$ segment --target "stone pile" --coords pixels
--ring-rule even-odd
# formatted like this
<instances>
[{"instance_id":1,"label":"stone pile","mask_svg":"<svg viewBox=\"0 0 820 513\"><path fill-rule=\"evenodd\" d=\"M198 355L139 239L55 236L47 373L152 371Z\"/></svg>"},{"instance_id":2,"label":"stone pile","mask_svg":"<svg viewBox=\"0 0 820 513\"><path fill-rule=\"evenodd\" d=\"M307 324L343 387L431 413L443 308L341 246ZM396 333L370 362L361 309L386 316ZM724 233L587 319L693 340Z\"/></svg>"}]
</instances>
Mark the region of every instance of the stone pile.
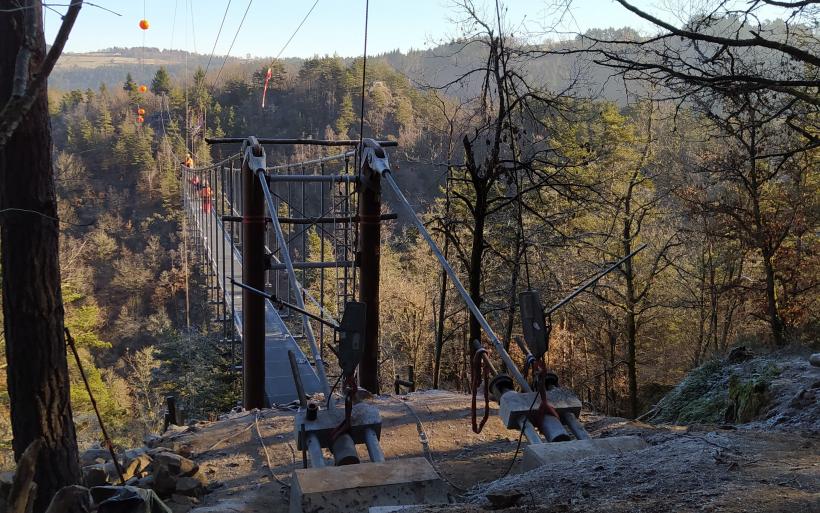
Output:
<instances>
[{"instance_id":1,"label":"stone pile","mask_svg":"<svg viewBox=\"0 0 820 513\"><path fill-rule=\"evenodd\" d=\"M200 502L201 497L219 484L209 483L197 463L189 458L193 455L187 447L172 443L172 448L162 446L131 449L119 455L126 486L154 491L160 498L166 501L174 513L184 513ZM88 488L116 485L121 484L116 466L107 450L97 447L86 450L81 456L81 462L85 484Z\"/></svg>"}]
</instances>

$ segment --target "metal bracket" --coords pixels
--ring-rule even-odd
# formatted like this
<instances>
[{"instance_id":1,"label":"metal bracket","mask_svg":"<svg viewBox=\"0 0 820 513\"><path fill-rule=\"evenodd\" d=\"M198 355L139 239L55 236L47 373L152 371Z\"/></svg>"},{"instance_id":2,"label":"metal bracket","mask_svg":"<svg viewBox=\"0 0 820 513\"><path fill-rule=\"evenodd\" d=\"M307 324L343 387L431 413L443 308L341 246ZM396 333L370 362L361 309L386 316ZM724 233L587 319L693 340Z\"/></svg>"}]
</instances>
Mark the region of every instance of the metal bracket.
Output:
<instances>
[{"instance_id":1,"label":"metal bracket","mask_svg":"<svg viewBox=\"0 0 820 513\"><path fill-rule=\"evenodd\" d=\"M339 335L339 341L338 358L340 366L344 375L349 376L354 373L362 358L364 353L366 313L366 305L361 302L348 301L345 305L345 308L338 331Z\"/></svg>"},{"instance_id":2,"label":"metal bracket","mask_svg":"<svg viewBox=\"0 0 820 513\"><path fill-rule=\"evenodd\" d=\"M264 149L255 136L250 136L243 141L241 150L243 154L243 166L246 162L248 167L255 175L260 171L264 172L266 165L266 154Z\"/></svg>"},{"instance_id":3,"label":"metal bracket","mask_svg":"<svg viewBox=\"0 0 820 513\"><path fill-rule=\"evenodd\" d=\"M370 170L380 175L390 171L390 167L387 155L381 145L377 141L367 138L362 141L362 166L368 166Z\"/></svg>"},{"instance_id":4,"label":"metal bracket","mask_svg":"<svg viewBox=\"0 0 820 513\"><path fill-rule=\"evenodd\" d=\"M377 142L372 139L364 139L361 148L361 165L360 182L363 187L376 192L380 195L380 187L374 187L371 182L373 179L373 175L381 176L386 172L390 172L390 167L387 155L384 149Z\"/></svg>"},{"instance_id":5,"label":"metal bracket","mask_svg":"<svg viewBox=\"0 0 820 513\"><path fill-rule=\"evenodd\" d=\"M549 340L550 326L546 323L543 309L538 292L531 290L520 292L519 299L521 320L524 338L531 353L537 359L542 358L549 348Z\"/></svg>"}]
</instances>

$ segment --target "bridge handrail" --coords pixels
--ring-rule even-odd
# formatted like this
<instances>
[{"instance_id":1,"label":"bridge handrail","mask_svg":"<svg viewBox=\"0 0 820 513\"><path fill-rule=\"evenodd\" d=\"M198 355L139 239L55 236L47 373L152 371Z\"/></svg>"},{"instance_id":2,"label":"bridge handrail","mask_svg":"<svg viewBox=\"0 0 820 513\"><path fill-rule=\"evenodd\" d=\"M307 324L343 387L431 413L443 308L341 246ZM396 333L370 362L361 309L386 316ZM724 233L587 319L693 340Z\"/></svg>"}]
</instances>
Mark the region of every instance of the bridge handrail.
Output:
<instances>
[{"instance_id":1,"label":"bridge handrail","mask_svg":"<svg viewBox=\"0 0 820 513\"><path fill-rule=\"evenodd\" d=\"M266 178L264 168L258 168L253 171L258 177L267 206L278 243L282 249L281 253L283 262L286 267L290 284L294 289L296 302L296 306L304 310L305 306L301 286L296 277L294 266L287 247L287 242L278 219L278 215ZM315 367L324 395L328 400L331 396L331 392L324 366L324 361L317 345L313 331L307 317L303 315L303 323L307 340L315 363ZM329 401L330 407L334 405L333 401ZM253 151L249 147L247 151Z\"/></svg>"},{"instance_id":2,"label":"bridge handrail","mask_svg":"<svg viewBox=\"0 0 820 513\"><path fill-rule=\"evenodd\" d=\"M267 172L306 166L311 165L320 164L326 162L337 160L354 156L356 151L349 151L344 153L330 156L323 157L311 160L303 161L292 163L276 165L277 166L265 167Z\"/></svg>"},{"instance_id":3,"label":"bridge handrail","mask_svg":"<svg viewBox=\"0 0 820 513\"><path fill-rule=\"evenodd\" d=\"M182 169L188 172L200 173L212 170L224 165L234 160L238 160L242 157L241 153L236 153L218 162L211 164L207 166L200 167L196 167L190 168L181 163Z\"/></svg>"}]
</instances>

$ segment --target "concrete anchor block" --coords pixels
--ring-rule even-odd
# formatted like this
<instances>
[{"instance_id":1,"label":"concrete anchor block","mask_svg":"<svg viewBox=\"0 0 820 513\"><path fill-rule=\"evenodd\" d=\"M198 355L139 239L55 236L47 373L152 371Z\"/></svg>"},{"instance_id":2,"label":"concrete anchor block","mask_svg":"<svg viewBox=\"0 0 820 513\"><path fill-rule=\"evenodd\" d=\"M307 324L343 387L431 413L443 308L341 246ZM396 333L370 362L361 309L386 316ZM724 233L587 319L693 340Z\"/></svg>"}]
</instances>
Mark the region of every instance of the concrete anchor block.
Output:
<instances>
[{"instance_id":1,"label":"concrete anchor block","mask_svg":"<svg viewBox=\"0 0 820 513\"><path fill-rule=\"evenodd\" d=\"M616 455L645 448L649 445L639 437L631 436L624 436L550 443L529 445L524 448L523 462L524 470L528 471L541 466L557 462L575 461L596 455Z\"/></svg>"},{"instance_id":2,"label":"concrete anchor block","mask_svg":"<svg viewBox=\"0 0 820 513\"><path fill-rule=\"evenodd\" d=\"M409 458L379 463L366 463L335 467L297 469L293 472L290 501L290 513L314 513L334 511L342 511L352 513L368 513L369 508L377 506L395 506L425 504L448 504L452 499L447 484L441 480L429 462L423 458Z\"/></svg>"},{"instance_id":3,"label":"concrete anchor block","mask_svg":"<svg viewBox=\"0 0 820 513\"><path fill-rule=\"evenodd\" d=\"M537 392L522 393L511 391L503 394L500 401L499 414L505 426L509 429L519 430L521 417L526 417L532 405L533 412L540 407L540 399L536 399ZM577 417L580 413L582 404L575 394L567 388L556 387L547 391L547 401L555 408L558 413L569 412Z\"/></svg>"}]
</instances>

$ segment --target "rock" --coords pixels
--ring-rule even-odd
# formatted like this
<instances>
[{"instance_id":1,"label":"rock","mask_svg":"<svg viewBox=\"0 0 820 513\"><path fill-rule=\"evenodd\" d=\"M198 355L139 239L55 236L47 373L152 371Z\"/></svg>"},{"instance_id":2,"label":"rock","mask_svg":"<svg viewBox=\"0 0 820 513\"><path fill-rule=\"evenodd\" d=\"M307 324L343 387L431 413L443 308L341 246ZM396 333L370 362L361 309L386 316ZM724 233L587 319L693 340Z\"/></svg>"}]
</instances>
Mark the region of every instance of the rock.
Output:
<instances>
[{"instance_id":1,"label":"rock","mask_svg":"<svg viewBox=\"0 0 820 513\"><path fill-rule=\"evenodd\" d=\"M170 452L178 454L184 457L190 458L193 453L192 446L188 443L180 443L179 441L171 440L166 441L167 447L158 447L147 452L152 456L161 452Z\"/></svg>"},{"instance_id":2,"label":"rock","mask_svg":"<svg viewBox=\"0 0 820 513\"><path fill-rule=\"evenodd\" d=\"M184 433L189 430L189 426L178 426L170 423L168 427L163 434L163 436L167 436L172 435Z\"/></svg>"},{"instance_id":3,"label":"rock","mask_svg":"<svg viewBox=\"0 0 820 513\"><path fill-rule=\"evenodd\" d=\"M110 475L106 468L106 464L94 464L82 468L83 476L83 480L86 486L90 488L92 487L103 486L110 484Z\"/></svg>"},{"instance_id":4,"label":"rock","mask_svg":"<svg viewBox=\"0 0 820 513\"><path fill-rule=\"evenodd\" d=\"M92 502L92 498L89 489L78 485L69 485L60 489L52 498L47 511L55 511L63 513L84 513L91 510ZM28 509L32 509L30 505Z\"/></svg>"},{"instance_id":5,"label":"rock","mask_svg":"<svg viewBox=\"0 0 820 513\"><path fill-rule=\"evenodd\" d=\"M169 502L167 505L172 513L188 513L192 511L193 505L174 503L176 502Z\"/></svg>"},{"instance_id":6,"label":"rock","mask_svg":"<svg viewBox=\"0 0 820 513\"><path fill-rule=\"evenodd\" d=\"M151 484L151 489L155 491L160 497L168 497L176 490L177 480L174 476L173 477L166 467L161 466L154 469L154 473L152 474L153 480Z\"/></svg>"},{"instance_id":7,"label":"rock","mask_svg":"<svg viewBox=\"0 0 820 513\"><path fill-rule=\"evenodd\" d=\"M143 442L147 448L151 448L156 446L162 441L161 437L152 434L148 434L143 438Z\"/></svg>"},{"instance_id":8,"label":"rock","mask_svg":"<svg viewBox=\"0 0 820 513\"><path fill-rule=\"evenodd\" d=\"M493 509L502 509L515 506L524 495L524 494L517 491L505 491L507 492L489 493L486 496L491 504Z\"/></svg>"},{"instance_id":9,"label":"rock","mask_svg":"<svg viewBox=\"0 0 820 513\"><path fill-rule=\"evenodd\" d=\"M82 467L89 466L99 463L104 463L111 460L111 455L108 450L98 447L93 447L83 452L80 456L80 464Z\"/></svg>"},{"instance_id":10,"label":"rock","mask_svg":"<svg viewBox=\"0 0 820 513\"><path fill-rule=\"evenodd\" d=\"M190 477L181 477L176 484L176 493L179 494L192 497L201 497L205 492L205 488L198 478Z\"/></svg>"},{"instance_id":11,"label":"rock","mask_svg":"<svg viewBox=\"0 0 820 513\"><path fill-rule=\"evenodd\" d=\"M188 496L175 493L171 497L171 501L178 504L189 505L195 505L200 503L199 499L195 497Z\"/></svg>"},{"instance_id":12,"label":"rock","mask_svg":"<svg viewBox=\"0 0 820 513\"><path fill-rule=\"evenodd\" d=\"M813 405L817 400L816 395L816 391L812 389L804 389L797 394L793 397L788 406L793 409L801 410Z\"/></svg>"},{"instance_id":13,"label":"rock","mask_svg":"<svg viewBox=\"0 0 820 513\"><path fill-rule=\"evenodd\" d=\"M746 423L755 419L769 401L768 386L768 382L763 379L742 380L741 378L734 374L729 377L729 388L728 392L729 402L725 419L727 422Z\"/></svg>"},{"instance_id":14,"label":"rock","mask_svg":"<svg viewBox=\"0 0 820 513\"><path fill-rule=\"evenodd\" d=\"M148 454L142 453L130 460L126 460L127 462L123 469L124 477L127 480L133 477L142 477L147 471L153 460Z\"/></svg>"},{"instance_id":15,"label":"rock","mask_svg":"<svg viewBox=\"0 0 820 513\"><path fill-rule=\"evenodd\" d=\"M139 447L137 448L131 449L124 451L123 456L125 460L130 460L135 458L141 455L149 453L147 448L143 447Z\"/></svg>"},{"instance_id":16,"label":"rock","mask_svg":"<svg viewBox=\"0 0 820 513\"><path fill-rule=\"evenodd\" d=\"M147 475L137 480L136 486L142 488L146 489L153 488L154 476L152 475Z\"/></svg>"},{"instance_id":17,"label":"rock","mask_svg":"<svg viewBox=\"0 0 820 513\"><path fill-rule=\"evenodd\" d=\"M157 447L150 448L147 452L147 454L153 457L158 454L164 452L172 452L174 451L170 448L163 446L155 446Z\"/></svg>"},{"instance_id":18,"label":"rock","mask_svg":"<svg viewBox=\"0 0 820 513\"><path fill-rule=\"evenodd\" d=\"M751 359L754 357L754 353L750 350L744 346L738 346L731 349L727 357L727 362L732 364L737 363L743 362Z\"/></svg>"},{"instance_id":19,"label":"rock","mask_svg":"<svg viewBox=\"0 0 820 513\"><path fill-rule=\"evenodd\" d=\"M225 486L223 482L214 480L216 481L212 481L206 485L206 493L210 493L216 490Z\"/></svg>"},{"instance_id":20,"label":"rock","mask_svg":"<svg viewBox=\"0 0 820 513\"><path fill-rule=\"evenodd\" d=\"M200 503L199 499L192 497L174 493L171 498L168 504L174 513L181 513L190 511L192 508Z\"/></svg>"},{"instance_id":21,"label":"rock","mask_svg":"<svg viewBox=\"0 0 820 513\"><path fill-rule=\"evenodd\" d=\"M809 362L812 366L819 367L820 367L820 353L813 353L809 358Z\"/></svg>"},{"instance_id":22,"label":"rock","mask_svg":"<svg viewBox=\"0 0 820 513\"><path fill-rule=\"evenodd\" d=\"M199 469L198 465L192 460L171 452L162 452L154 455L154 461L155 465L167 468L171 475L187 477L194 475Z\"/></svg>"}]
</instances>

